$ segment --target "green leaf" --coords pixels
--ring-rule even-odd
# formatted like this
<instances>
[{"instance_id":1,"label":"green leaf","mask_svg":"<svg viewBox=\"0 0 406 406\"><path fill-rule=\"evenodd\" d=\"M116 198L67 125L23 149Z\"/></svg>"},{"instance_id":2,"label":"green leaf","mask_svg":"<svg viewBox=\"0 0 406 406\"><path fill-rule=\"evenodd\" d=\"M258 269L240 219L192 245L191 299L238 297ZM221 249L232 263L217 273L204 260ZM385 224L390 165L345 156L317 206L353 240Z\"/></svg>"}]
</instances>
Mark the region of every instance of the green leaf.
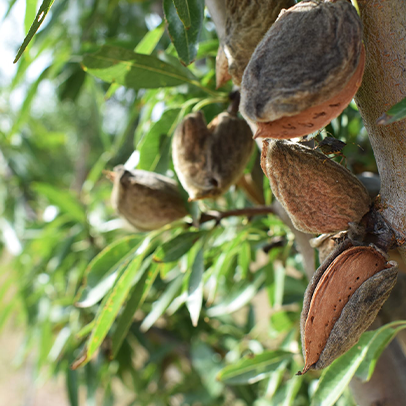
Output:
<instances>
[{"instance_id":1,"label":"green leaf","mask_svg":"<svg viewBox=\"0 0 406 406\"><path fill-rule=\"evenodd\" d=\"M172 41L182 63L188 65L195 60L197 53L197 46L202 26L204 11L204 2L200 0L165 0L163 1L165 15L168 26L168 31ZM187 14L190 20L190 25L185 25L183 19ZM178 15L179 11L175 6L177 6L182 2L185 6L180 8L182 15ZM183 11L187 9L187 13Z\"/></svg>"},{"instance_id":2,"label":"green leaf","mask_svg":"<svg viewBox=\"0 0 406 406\"><path fill-rule=\"evenodd\" d=\"M175 237L169 241L165 243L155 252L153 257L154 261L163 263L176 261L189 251L193 246L200 238L203 234L200 232L187 232L179 235Z\"/></svg>"},{"instance_id":3,"label":"green leaf","mask_svg":"<svg viewBox=\"0 0 406 406\"><path fill-rule=\"evenodd\" d=\"M171 109L165 110L159 120L153 124L149 132L142 138L137 147L137 149L140 153L140 160L136 168L152 171L155 169L161 157L163 144L165 140L171 136L176 126L178 117L181 110L177 108L175 109Z\"/></svg>"},{"instance_id":4,"label":"green leaf","mask_svg":"<svg viewBox=\"0 0 406 406\"><path fill-rule=\"evenodd\" d=\"M70 405L71 406L79 406L79 386L77 373L78 372L66 367L66 384L68 397Z\"/></svg>"},{"instance_id":5,"label":"green leaf","mask_svg":"<svg viewBox=\"0 0 406 406\"><path fill-rule=\"evenodd\" d=\"M378 118L377 123L379 125L387 125L406 118L406 98L403 99L403 100L391 107L388 111Z\"/></svg>"},{"instance_id":6,"label":"green leaf","mask_svg":"<svg viewBox=\"0 0 406 406\"><path fill-rule=\"evenodd\" d=\"M116 328L112 336L112 353L111 358L115 358L128 332L133 321L134 314L141 304L146 286L146 282L149 276L149 273L144 271L151 265L151 260L146 260L138 273L140 277L131 290L129 294L129 299L125 305L123 310L118 319ZM158 264L153 264L152 267L158 267Z\"/></svg>"},{"instance_id":7,"label":"green leaf","mask_svg":"<svg viewBox=\"0 0 406 406\"><path fill-rule=\"evenodd\" d=\"M78 198L74 194L69 191L54 187L48 184L42 183L36 183L32 186L36 193L44 195L49 201L52 204L59 207L60 210L68 215L71 219L76 221L82 224L86 222L86 214L84 208Z\"/></svg>"},{"instance_id":8,"label":"green leaf","mask_svg":"<svg viewBox=\"0 0 406 406\"><path fill-rule=\"evenodd\" d=\"M148 330L165 311L176 295L180 288L182 284L184 275L179 275L176 279L171 282L165 291L154 305L152 310L144 320L140 326L140 330L144 332Z\"/></svg>"},{"instance_id":9,"label":"green leaf","mask_svg":"<svg viewBox=\"0 0 406 406\"><path fill-rule=\"evenodd\" d=\"M75 369L87 363L95 353L102 343L114 321L118 313L122 307L134 282L135 275L138 279L142 276L139 272L145 255L151 244L144 241L142 252L138 253L138 256L131 261L119 278L110 293L105 299L99 309L95 319L95 324L91 334L86 344L84 354L73 363L72 368Z\"/></svg>"},{"instance_id":10,"label":"green leaf","mask_svg":"<svg viewBox=\"0 0 406 406\"><path fill-rule=\"evenodd\" d=\"M215 317L232 313L237 310L249 303L256 294L259 289L265 280L266 276L265 272L257 271L254 280L248 286L245 284L241 286L237 285L236 289L228 295L228 297L222 302L217 305L212 307L207 310L207 315L210 317Z\"/></svg>"},{"instance_id":11,"label":"green leaf","mask_svg":"<svg viewBox=\"0 0 406 406\"><path fill-rule=\"evenodd\" d=\"M118 273L117 272L120 266L126 266L132 257L128 258L129 254L133 253L142 242L143 237L139 236L130 236L121 239L108 246L95 257L90 263L86 269L84 277L85 286L78 293L76 302L76 306L84 308L92 306L102 298L113 285Z\"/></svg>"},{"instance_id":12,"label":"green leaf","mask_svg":"<svg viewBox=\"0 0 406 406\"><path fill-rule=\"evenodd\" d=\"M187 83L201 87L195 76L186 68L180 65L176 67L150 55L137 54L127 49L111 46L103 46L100 50L95 53L85 55L82 62L82 66L85 71L109 83L116 83L130 88L139 89L167 87L176 86Z\"/></svg>"},{"instance_id":13,"label":"green leaf","mask_svg":"<svg viewBox=\"0 0 406 406\"><path fill-rule=\"evenodd\" d=\"M203 294L203 279L202 279L204 271L204 248L202 247L198 252L194 260L188 286L188 297L186 303L186 305L190 314L193 326L195 327L197 326L202 306Z\"/></svg>"},{"instance_id":14,"label":"green leaf","mask_svg":"<svg viewBox=\"0 0 406 406\"><path fill-rule=\"evenodd\" d=\"M32 24L27 35L18 51L13 63L16 63L19 59L32 39L35 34L43 22L51 7L55 0L44 0L37 14L35 19Z\"/></svg>"},{"instance_id":15,"label":"green leaf","mask_svg":"<svg viewBox=\"0 0 406 406\"><path fill-rule=\"evenodd\" d=\"M238 263L241 269L241 278L244 279L246 278L249 270L249 266L251 261L251 249L250 245L248 241L244 241L241 245L238 257Z\"/></svg>"},{"instance_id":16,"label":"green leaf","mask_svg":"<svg viewBox=\"0 0 406 406\"><path fill-rule=\"evenodd\" d=\"M25 15L24 22L24 29L27 33L28 32L33 20L33 18L35 18L37 6L37 0L27 0L25 1L26 5Z\"/></svg>"},{"instance_id":17,"label":"green leaf","mask_svg":"<svg viewBox=\"0 0 406 406\"><path fill-rule=\"evenodd\" d=\"M332 406L342 394L359 367L368 354L369 350L375 347L375 340L381 343L385 342L388 343L388 339L387 330L391 330L392 326L401 324L401 328L406 328L406 322L401 323L395 322L386 325L375 331L369 331L364 333L357 344L331 364L323 373L320 379L319 384L312 400L311 406ZM364 365L362 371L366 370ZM382 345L377 345L378 348Z\"/></svg>"},{"instance_id":18,"label":"green leaf","mask_svg":"<svg viewBox=\"0 0 406 406\"><path fill-rule=\"evenodd\" d=\"M162 23L154 29L148 32L143 38L137 45L134 50L135 53L141 54L150 55L155 48L164 33L165 27L163 23Z\"/></svg>"},{"instance_id":19,"label":"green leaf","mask_svg":"<svg viewBox=\"0 0 406 406\"><path fill-rule=\"evenodd\" d=\"M175 7L180 20L181 20L186 29L190 28L192 23L191 21L191 17L190 13L191 13L188 2L190 1L186 0L172 0Z\"/></svg>"},{"instance_id":20,"label":"green leaf","mask_svg":"<svg viewBox=\"0 0 406 406\"><path fill-rule=\"evenodd\" d=\"M280 366L282 364L291 359L293 355L288 352L278 350L276 351L266 351L252 357L246 357L234 364L226 367L218 374L217 379L227 384L231 385L252 384L268 377L272 372L277 370Z\"/></svg>"},{"instance_id":21,"label":"green leaf","mask_svg":"<svg viewBox=\"0 0 406 406\"><path fill-rule=\"evenodd\" d=\"M406 328L406 324L399 327L395 328L386 329L377 337L375 339L369 347L367 354L362 362L356 372L357 377L364 381L368 381L371 377L374 371L377 362L380 356L383 351L387 346L395 337L400 330Z\"/></svg>"}]
</instances>

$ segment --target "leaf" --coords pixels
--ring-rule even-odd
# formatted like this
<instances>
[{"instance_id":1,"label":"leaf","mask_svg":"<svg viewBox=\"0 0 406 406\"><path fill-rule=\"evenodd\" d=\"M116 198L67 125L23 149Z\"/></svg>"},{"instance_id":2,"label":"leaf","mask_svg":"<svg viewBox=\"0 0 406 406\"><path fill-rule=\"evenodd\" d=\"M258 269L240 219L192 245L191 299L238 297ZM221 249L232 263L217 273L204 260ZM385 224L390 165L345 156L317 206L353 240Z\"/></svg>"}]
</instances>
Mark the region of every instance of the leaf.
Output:
<instances>
[{"instance_id":1,"label":"leaf","mask_svg":"<svg viewBox=\"0 0 406 406\"><path fill-rule=\"evenodd\" d=\"M141 54L150 55L155 48L164 33L165 27L163 23L162 23L154 29L148 32L143 38L137 45L134 50L135 53Z\"/></svg>"},{"instance_id":2,"label":"leaf","mask_svg":"<svg viewBox=\"0 0 406 406\"><path fill-rule=\"evenodd\" d=\"M187 232L179 235L175 237L169 241L165 243L155 252L153 257L154 261L163 263L176 261L189 251L202 235L202 232Z\"/></svg>"},{"instance_id":3,"label":"leaf","mask_svg":"<svg viewBox=\"0 0 406 406\"><path fill-rule=\"evenodd\" d=\"M37 14L35 19L32 24L27 35L18 51L13 63L16 63L20 58L23 53L35 34L43 22L51 7L55 0L44 0Z\"/></svg>"},{"instance_id":4,"label":"leaf","mask_svg":"<svg viewBox=\"0 0 406 406\"><path fill-rule=\"evenodd\" d=\"M92 306L102 298L112 286L117 276L117 271L120 266L126 266L131 258L126 258L130 253L135 251L144 237L138 236L129 236L121 239L108 246L95 257L90 263L86 269L84 277L85 285L78 293L76 302L76 306L84 308Z\"/></svg>"},{"instance_id":5,"label":"leaf","mask_svg":"<svg viewBox=\"0 0 406 406\"><path fill-rule=\"evenodd\" d=\"M66 367L66 385L69 402L70 406L79 406L79 386L77 373L78 372Z\"/></svg>"},{"instance_id":6,"label":"leaf","mask_svg":"<svg viewBox=\"0 0 406 406\"><path fill-rule=\"evenodd\" d=\"M168 26L168 31L172 41L182 63L186 65L190 64L195 60L197 53L197 46L202 26L204 11L204 2L200 0L164 0L163 4L165 16ZM187 8L190 19L189 29L182 20L185 15L184 10ZM178 13L175 5L179 5L181 2L187 6L181 7L182 19Z\"/></svg>"},{"instance_id":7,"label":"leaf","mask_svg":"<svg viewBox=\"0 0 406 406\"><path fill-rule=\"evenodd\" d=\"M246 357L236 363L225 368L218 374L217 379L226 384L235 385L252 384L268 377L272 372L277 370L281 365L292 358L292 353L279 350L275 351L266 351L253 357Z\"/></svg>"},{"instance_id":8,"label":"leaf","mask_svg":"<svg viewBox=\"0 0 406 406\"><path fill-rule=\"evenodd\" d=\"M403 119L406 118L406 98L405 98L393 106L385 113L377 119L377 124L380 125L387 125Z\"/></svg>"},{"instance_id":9,"label":"leaf","mask_svg":"<svg viewBox=\"0 0 406 406\"><path fill-rule=\"evenodd\" d=\"M296 398L297 392L298 392L303 381L300 376L293 376L286 384L286 396L284 397L284 401L282 405L280 406L291 406L293 405Z\"/></svg>"},{"instance_id":10,"label":"leaf","mask_svg":"<svg viewBox=\"0 0 406 406\"><path fill-rule=\"evenodd\" d=\"M251 261L251 249L250 245L248 241L244 241L241 245L238 257L238 263L241 269L241 278L244 279L246 278L249 270L249 266Z\"/></svg>"},{"instance_id":11,"label":"leaf","mask_svg":"<svg viewBox=\"0 0 406 406\"><path fill-rule=\"evenodd\" d=\"M182 284L184 275L179 275L176 279L171 282L165 291L160 297L157 302L154 303L152 311L148 315L141 324L140 329L141 331L146 332L156 321L165 311L179 290Z\"/></svg>"},{"instance_id":12,"label":"leaf","mask_svg":"<svg viewBox=\"0 0 406 406\"><path fill-rule=\"evenodd\" d=\"M136 273L139 271L145 255L151 243L143 244L144 248L142 253L140 252L136 258L134 258L126 268L117 281L110 293L105 299L99 309L95 319L95 325L87 342L86 342L84 354L73 363L72 368L75 369L87 363L95 353L102 343L122 306L127 297L130 290L134 282L134 276L141 277Z\"/></svg>"},{"instance_id":13,"label":"leaf","mask_svg":"<svg viewBox=\"0 0 406 406\"><path fill-rule=\"evenodd\" d=\"M400 330L406 328L406 322L399 327L395 328L390 328L383 331L373 342L370 346L367 354L362 362L356 372L356 376L363 381L368 381L371 377L374 371L377 362L380 356L383 351L387 346L395 337Z\"/></svg>"},{"instance_id":14,"label":"leaf","mask_svg":"<svg viewBox=\"0 0 406 406\"><path fill-rule=\"evenodd\" d=\"M92 54L85 55L82 62L82 66L85 71L109 83L117 83L127 87L136 89L157 88L175 86L187 83L201 87L196 77L186 68L180 65L176 67L150 55L137 54L129 50L123 48L105 45L98 51Z\"/></svg>"},{"instance_id":15,"label":"leaf","mask_svg":"<svg viewBox=\"0 0 406 406\"><path fill-rule=\"evenodd\" d=\"M190 10L188 2L190 1L186 0L172 0L175 7L180 20L181 20L186 29L190 28L192 23L191 20Z\"/></svg>"},{"instance_id":16,"label":"leaf","mask_svg":"<svg viewBox=\"0 0 406 406\"><path fill-rule=\"evenodd\" d=\"M165 139L170 137L175 128L179 114L181 110L177 108L175 109L169 109L164 111L160 119L153 124L149 132L142 138L137 147L137 149L140 153L140 160L137 168L151 171L155 169L162 153L162 146Z\"/></svg>"},{"instance_id":17,"label":"leaf","mask_svg":"<svg viewBox=\"0 0 406 406\"><path fill-rule=\"evenodd\" d=\"M365 332L361 337L358 343L347 352L332 363L328 368L324 370L315 393L312 400L311 406L332 406L342 394L359 367L367 355L369 350L373 348L375 340L388 343L387 331L394 325L399 325L399 321L385 325L378 330ZM402 328L406 328L406 322L401 323ZM361 369L365 372L365 366Z\"/></svg>"},{"instance_id":18,"label":"leaf","mask_svg":"<svg viewBox=\"0 0 406 406\"><path fill-rule=\"evenodd\" d=\"M123 310L118 319L116 328L112 336L112 353L111 358L115 358L131 326L135 312L139 307L143 301L144 291L146 287L146 283L149 273L144 271L152 264L150 260L144 263L139 273L141 277L138 280L133 287L129 295L129 299L125 305ZM152 267L157 267L157 264L153 264Z\"/></svg>"},{"instance_id":19,"label":"leaf","mask_svg":"<svg viewBox=\"0 0 406 406\"><path fill-rule=\"evenodd\" d=\"M231 313L239 309L249 303L256 294L259 289L266 278L265 272L257 271L254 279L252 283L247 286L246 284L242 285L241 287L237 286L237 289L228 296L227 299L217 305L212 307L207 310L207 315L210 317L215 317Z\"/></svg>"},{"instance_id":20,"label":"leaf","mask_svg":"<svg viewBox=\"0 0 406 406\"><path fill-rule=\"evenodd\" d=\"M193 326L196 327L198 323L199 318L202 305L203 295L203 281L202 279L204 271L204 251L203 246L198 252L194 260L189 281L188 290L188 297L186 303L186 305L190 314Z\"/></svg>"},{"instance_id":21,"label":"leaf","mask_svg":"<svg viewBox=\"0 0 406 406\"><path fill-rule=\"evenodd\" d=\"M76 221L82 224L86 222L86 214L84 208L81 203L75 195L69 191L54 187L48 184L42 183L36 183L32 186L36 193L44 195L48 199L50 203L55 205L59 207L61 211L69 215L71 219Z\"/></svg>"},{"instance_id":22,"label":"leaf","mask_svg":"<svg viewBox=\"0 0 406 406\"><path fill-rule=\"evenodd\" d=\"M24 29L27 33L28 32L32 22L35 17L36 13L37 4L37 0L27 0L25 1L26 7L25 11L24 24Z\"/></svg>"}]
</instances>

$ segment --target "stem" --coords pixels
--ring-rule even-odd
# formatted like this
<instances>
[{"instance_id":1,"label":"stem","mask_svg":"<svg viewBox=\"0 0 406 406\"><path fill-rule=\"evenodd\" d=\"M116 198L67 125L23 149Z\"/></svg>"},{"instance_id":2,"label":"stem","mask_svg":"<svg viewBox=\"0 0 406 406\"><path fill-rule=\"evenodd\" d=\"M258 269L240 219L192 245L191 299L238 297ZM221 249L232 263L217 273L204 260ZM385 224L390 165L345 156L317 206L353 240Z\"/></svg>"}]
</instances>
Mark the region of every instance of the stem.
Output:
<instances>
[{"instance_id":1,"label":"stem","mask_svg":"<svg viewBox=\"0 0 406 406\"><path fill-rule=\"evenodd\" d=\"M235 216L249 216L249 217L258 215L269 214L275 214L274 208L269 206L257 206L255 207L246 208L240 209L236 209L222 212L220 211L210 211L202 213L199 222L200 225L204 223L212 220L216 220L217 225L222 219Z\"/></svg>"}]
</instances>

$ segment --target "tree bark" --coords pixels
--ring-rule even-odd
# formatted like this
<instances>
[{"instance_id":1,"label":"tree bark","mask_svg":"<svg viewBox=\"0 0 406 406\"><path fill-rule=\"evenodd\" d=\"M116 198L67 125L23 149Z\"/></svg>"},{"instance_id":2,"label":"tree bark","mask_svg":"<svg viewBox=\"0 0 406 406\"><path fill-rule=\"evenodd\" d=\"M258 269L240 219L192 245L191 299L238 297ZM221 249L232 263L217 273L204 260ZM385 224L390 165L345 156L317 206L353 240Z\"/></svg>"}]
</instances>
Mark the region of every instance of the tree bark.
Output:
<instances>
[{"instance_id":1,"label":"tree bark","mask_svg":"<svg viewBox=\"0 0 406 406\"><path fill-rule=\"evenodd\" d=\"M358 0L364 29L364 42L366 50L366 65L362 85L357 94L356 100L373 148L381 181L381 202L382 214L386 220L397 234L398 241L406 237L406 120L383 126L377 124L377 119L392 106L406 97L406 2L402 0ZM406 255L406 250L403 246L399 251L405 261Z\"/></svg>"},{"instance_id":2,"label":"tree bark","mask_svg":"<svg viewBox=\"0 0 406 406\"><path fill-rule=\"evenodd\" d=\"M406 0L358 0L364 32L364 43L366 50L366 65L362 85L357 94L356 100L374 152L381 181L379 208L383 216L393 229L400 243L406 235L406 120L384 126L377 125L377 119L392 106L406 97ZM394 341L382 354L371 380L365 384L353 378L351 386L355 398L361 406L383 405L400 406L405 404L406 394L406 358L398 342ZM404 261L406 257L406 249L402 247L398 249ZM396 312L389 312L392 320L398 319ZM398 284L394 290L403 289L403 284Z\"/></svg>"}]
</instances>

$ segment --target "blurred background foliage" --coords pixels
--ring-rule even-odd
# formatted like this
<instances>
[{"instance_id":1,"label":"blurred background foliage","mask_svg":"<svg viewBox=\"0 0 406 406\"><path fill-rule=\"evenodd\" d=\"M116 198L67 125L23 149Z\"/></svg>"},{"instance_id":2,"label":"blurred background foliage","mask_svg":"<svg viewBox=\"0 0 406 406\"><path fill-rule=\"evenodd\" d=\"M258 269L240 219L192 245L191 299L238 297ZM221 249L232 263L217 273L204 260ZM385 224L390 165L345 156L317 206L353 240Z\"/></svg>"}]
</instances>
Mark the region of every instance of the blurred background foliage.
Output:
<instances>
[{"instance_id":1,"label":"blurred background foliage","mask_svg":"<svg viewBox=\"0 0 406 406\"><path fill-rule=\"evenodd\" d=\"M101 172L123 163L176 178L170 156L170 140L176 126L187 113L202 109L208 122L227 107L231 83L216 91L214 65L219 42L211 18L198 0L189 2L194 9L190 32L184 32L171 0L158 1L112 0L57 1L16 66L11 66L14 57L37 12L37 1L10 0L1 4L3 53L0 75L0 173L1 248L0 328L11 322L26 332L17 360L21 363L28 357L35 361L34 376L41 381L55 375L64 376L70 405L115 405L125 387L132 397L130 405L308 405L320 374L310 373L301 378L293 376L302 366L298 324L303 294L308 282L291 231L273 214L251 217L228 217L219 224L208 221L198 229L180 222L153 233L136 233L114 214L109 201L112 186ZM356 173L376 170L373 154L354 102L323 132L345 141L346 166ZM145 77L139 70L121 76L115 65L105 67L94 55L122 60L135 51L139 56L148 75L148 65L163 63L175 69L177 83L164 87L168 79L162 72L151 79L147 90ZM196 217L203 211L250 207L256 204L241 189L235 186L222 198L191 205ZM337 405L352 405L350 395L343 386ZM265 204L272 202L267 180L263 178ZM166 28L163 8L167 12L173 44ZM246 172L255 171L254 156ZM115 390L117 380L124 384Z\"/></svg>"}]
</instances>

